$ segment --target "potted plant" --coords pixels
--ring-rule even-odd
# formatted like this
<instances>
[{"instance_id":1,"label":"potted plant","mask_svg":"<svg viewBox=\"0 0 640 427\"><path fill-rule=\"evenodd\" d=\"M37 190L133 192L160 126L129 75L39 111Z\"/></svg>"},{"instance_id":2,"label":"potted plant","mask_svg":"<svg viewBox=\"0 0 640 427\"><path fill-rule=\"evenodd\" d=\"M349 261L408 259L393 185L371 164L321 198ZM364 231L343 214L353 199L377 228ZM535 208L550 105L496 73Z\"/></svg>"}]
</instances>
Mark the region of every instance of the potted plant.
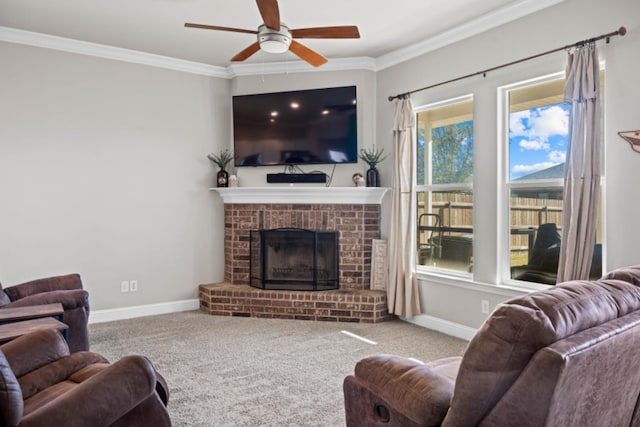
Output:
<instances>
[{"instance_id":1,"label":"potted plant","mask_svg":"<svg viewBox=\"0 0 640 427\"><path fill-rule=\"evenodd\" d=\"M229 182L229 174L225 169L228 164L233 160L233 155L228 148L216 154L208 154L207 156L210 161L217 165L220 169L217 174L217 187L227 187Z\"/></svg>"},{"instance_id":2,"label":"potted plant","mask_svg":"<svg viewBox=\"0 0 640 427\"><path fill-rule=\"evenodd\" d=\"M379 185L378 171L376 168L377 164L381 162L386 159L389 155L383 155L385 149L378 149L374 146L368 149L361 148L360 151L359 158L368 164L369 168L366 173L366 183L367 187L378 187Z\"/></svg>"}]
</instances>

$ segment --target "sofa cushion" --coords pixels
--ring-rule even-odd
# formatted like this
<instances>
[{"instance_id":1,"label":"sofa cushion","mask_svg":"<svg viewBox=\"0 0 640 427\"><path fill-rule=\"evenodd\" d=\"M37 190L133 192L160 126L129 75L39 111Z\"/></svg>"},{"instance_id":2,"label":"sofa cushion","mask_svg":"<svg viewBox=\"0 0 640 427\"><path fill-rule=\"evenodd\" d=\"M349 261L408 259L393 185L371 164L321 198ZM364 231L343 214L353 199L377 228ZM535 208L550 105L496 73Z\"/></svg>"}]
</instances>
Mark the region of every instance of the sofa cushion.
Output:
<instances>
[{"instance_id":1,"label":"sofa cushion","mask_svg":"<svg viewBox=\"0 0 640 427\"><path fill-rule=\"evenodd\" d=\"M18 378L24 399L26 399L58 383L69 381L76 383L80 383L106 367L108 363L106 359L100 355L90 352L77 352L68 356L61 358L50 363L23 376Z\"/></svg>"},{"instance_id":2,"label":"sofa cushion","mask_svg":"<svg viewBox=\"0 0 640 427\"><path fill-rule=\"evenodd\" d=\"M640 288L619 280L608 280L599 282L577 281L567 282L543 292L536 292L513 299L499 306L483 325L471 341L463 358L457 378L451 408L442 426L477 425L511 386L538 350L548 345L578 332L625 315L640 308Z\"/></svg>"},{"instance_id":3,"label":"sofa cushion","mask_svg":"<svg viewBox=\"0 0 640 427\"><path fill-rule=\"evenodd\" d=\"M10 363L15 376L19 378L28 373L63 357L69 354L68 346L60 333L54 330L45 330L25 335L4 344L0 348ZM29 348L31 357L24 357L24 348Z\"/></svg>"},{"instance_id":4,"label":"sofa cushion","mask_svg":"<svg viewBox=\"0 0 640 427\"><path fill-rule=\"evenodd\" d=\"M89 309L89 296L87 290L61 290L55 291L33 294L11 302L9 307L23 307L37 305L43 305L47 304L60 303L65 311L77 308Z\"/></svg>"},{"instance_id":5,"label":"sofa cushion","mask_svg":"<svg viewBox=\"0 0 640 427\"><path fill-rule=\"evenodd\" d=\"M63 275L38 279L5 288L4 290L11 300L14 301L36 293L40 293L61 290L65 290L82 289L82 282L78 273Z\"/></svg>"}]
</instances>

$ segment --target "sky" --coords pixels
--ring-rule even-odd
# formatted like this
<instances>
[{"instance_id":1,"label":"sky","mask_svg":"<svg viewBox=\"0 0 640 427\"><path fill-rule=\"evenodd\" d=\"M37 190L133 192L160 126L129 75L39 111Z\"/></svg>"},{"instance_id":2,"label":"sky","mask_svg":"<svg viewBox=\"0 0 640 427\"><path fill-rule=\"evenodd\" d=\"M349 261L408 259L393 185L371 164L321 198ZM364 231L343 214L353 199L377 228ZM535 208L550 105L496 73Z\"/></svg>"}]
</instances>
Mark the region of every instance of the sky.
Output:
<instances>
[{"instance_id":1,"label":"sky","mask_svg":"<svg viewBox=\"0 0 640 427\"><path fill-rule=\"evenodd\" d=\"M568 135L569 113L569 104L555 104L548 106L510 113L509 138L510 147L509 160L510 179L513 180L529 174L543 170L565 162Z\"/></svg>"}]
</instances>

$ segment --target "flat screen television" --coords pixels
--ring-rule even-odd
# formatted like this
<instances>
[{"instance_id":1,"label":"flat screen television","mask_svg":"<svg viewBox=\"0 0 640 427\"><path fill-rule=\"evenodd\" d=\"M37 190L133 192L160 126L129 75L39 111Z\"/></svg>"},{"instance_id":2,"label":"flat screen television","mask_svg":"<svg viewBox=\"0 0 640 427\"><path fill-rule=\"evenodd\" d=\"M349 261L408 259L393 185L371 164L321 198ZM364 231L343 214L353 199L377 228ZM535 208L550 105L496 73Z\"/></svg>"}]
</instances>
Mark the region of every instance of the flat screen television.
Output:
<instances>
[{"instance_id":1,"label":"flat screen television","mask_svg":"<svg viewBox=\"0 0 640 427\"><path fill-rule=\"evenodd\" d=\"M330 88L233 96L233 122L235 166L262 166L352 163L358 162L357 140L357 119L356 86Z\"/></svg>"}]
</instances>

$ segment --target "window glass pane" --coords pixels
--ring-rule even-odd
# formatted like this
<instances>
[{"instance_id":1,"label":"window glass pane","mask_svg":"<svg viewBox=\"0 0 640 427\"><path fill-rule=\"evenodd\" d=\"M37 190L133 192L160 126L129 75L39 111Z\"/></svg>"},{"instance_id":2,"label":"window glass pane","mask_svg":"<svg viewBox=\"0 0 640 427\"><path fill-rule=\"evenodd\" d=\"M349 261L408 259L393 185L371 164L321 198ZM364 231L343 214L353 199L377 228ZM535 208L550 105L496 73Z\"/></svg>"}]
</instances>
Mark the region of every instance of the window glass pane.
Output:
<instances>
[{"instance_id":1,"label":"window glass pane","mask_svg":"<svg viewBox=\"0 0 640 427\"><path fill-rule=\"evenodd\" d=\"M512 189L510 196L510 262L512 279L527 281L552 285L556 283L556 276L560 252L562 228L562 201L563 189L559 187L541 187L537 188ZM598 215L597 231L590 278L596 279L602 276L602 264L601 215Z\"/></svg>"},{"instance_id":2,"label":"window glass pane","mask_svg":"<svg viewBox=\"0 0 640 427\"><path fill-rule=\"evenodd\" d=\"M513 189L510 195L510 257L511 275L513 279L551 284L555 284L555 275L557 271L562 223L562 188L555 187L539 188Z\"/></svg>"},{"instance_id":3,"label":"window glass pane","mask_svg":"<svg viewBox=\"0 0 640 427\"><path fill-rule=\"evenodd\" d=\"M535 84L509 91L509 189L509 206L510 230L509 245L510 275L512 279L552 285L556 280L561 242L564 168L568 146L569 106L561 102L564 89L564 80L560 79ZM595 246L592 273L599 278L602 266L600 238L601 228L598 222L598 239ZM535 184L544 179L545 183Z\"/></svg>"},{"instance_id":4,"label":"window glass pane","mask_svg":"<svg viewBox=\"0 0 640 427\"><path fill-rule=\"evenodd\" d=\"M473 222L472 218L473 202L473 192L468 190L460 191L425 191L417 193L418 205L418 264L426 266L457 270L463 272L472 272L473 260Z\"/></svg>"},{"instance_id":5,"label":"window glass pane","mask_svg":"<svg viewBox=\"0 0 640 427\"><path fill-rule=\"evenodd\" d=\"M509 162L510 180L552 179L562 179L567 147L568 136L569 105L562 103L557 103L529 108L525 108L532 103L526 103L518 105L511 105L509 117ZM555 87L559 90L563 89L554 82L543 85ZM532 88L525 88L518 91L532 92ZM515 98L510 92L510 101ZM537 105L544 100L532 104Z\"/></svg>"},{"instance_id":6,"label":"window glass pane","mask_svg":"<svg viewBox=\"0 0 640 427\"><path fill-rule=\"evenodd\" d=\"M473 180L473 99L470 96L435 105L417 113L417 183L420 187L417 192L418 205L417 210L417 265L466 273L472 272L473 258L472 248L473 244L473 193L471 189Z\"/></svg>"},{"instance_id":7,"label":"window glass pane","mask_svg":"<svg viewBox=\"0 0 640 427\"><path fill-rule=\"evenodd\" d=\"M424 111L417 113L417 185L469 183L473 181L473 132L472 111L473 103L469 100L448 105Z\"/></svg>"}]
</instances>

